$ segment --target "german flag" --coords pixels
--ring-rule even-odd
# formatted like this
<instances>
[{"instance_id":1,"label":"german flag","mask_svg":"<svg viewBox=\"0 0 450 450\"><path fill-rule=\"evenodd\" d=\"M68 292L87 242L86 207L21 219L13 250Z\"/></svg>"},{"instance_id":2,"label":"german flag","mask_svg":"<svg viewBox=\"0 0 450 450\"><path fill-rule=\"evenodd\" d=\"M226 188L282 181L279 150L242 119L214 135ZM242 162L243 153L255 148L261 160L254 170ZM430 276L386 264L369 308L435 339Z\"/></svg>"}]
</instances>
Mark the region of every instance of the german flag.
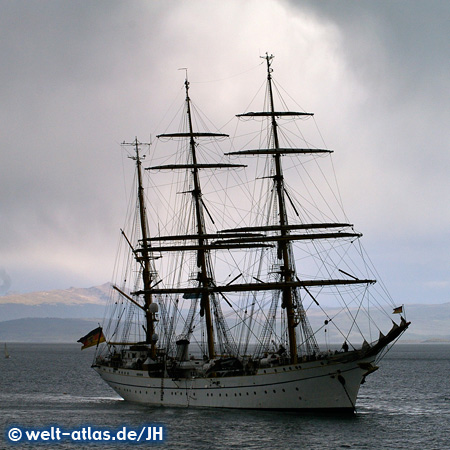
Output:
<instances>
[{"instance_id":1,"label":"german flag","mask_svg":"<svg viewBox=\"0 0 450 450\"><path fill-rule=\"evenodd\" d=\"M393 313L394 314L399 314L403 313L403 306L398 307L394 308Z\"/></svg>"},{"instance_id":2,"label":"german flag","mask_svg":"<svg viewBox=\"0 0 450 450\"><path fill-rule=\"evenodd\" d=\"M77 342L79 342L83 345L81 349L82 350L92 346L97 345L97 346L101 343L106 341L106 340L102 331L102 327L98 327L90 332L85 336L79 339Z\"/></svg>"}]
</instances>

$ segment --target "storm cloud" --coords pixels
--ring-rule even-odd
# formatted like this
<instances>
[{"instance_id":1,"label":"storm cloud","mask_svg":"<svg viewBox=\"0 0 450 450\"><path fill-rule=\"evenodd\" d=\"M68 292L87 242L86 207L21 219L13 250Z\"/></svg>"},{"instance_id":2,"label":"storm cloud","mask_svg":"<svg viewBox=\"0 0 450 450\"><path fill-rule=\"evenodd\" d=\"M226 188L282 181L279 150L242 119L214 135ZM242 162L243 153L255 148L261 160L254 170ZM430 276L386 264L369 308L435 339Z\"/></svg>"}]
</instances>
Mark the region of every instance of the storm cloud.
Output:
<instances>
[{"instance_id":1,"label":"storm cloud","mask_svg":"<svg viewBox=\"0 0 450 450\"><path fill-rule=\"evenodd\" d=\"M308 110L313 111L328 146L335 151L336 170L347 214L365 235L365 246L394 296L405 303L450 302L450 213L449 150L450 96L449 4L444 1L287 1L263 0L211 2L197 0L156 2L132 1L61 2L54 0L0 2L0 125L1 129L0 194L0 265L11 279L10 290L19 292L104 284L112 273L119 229L122 225L131 169L119 143L137 136L145 141L160 131L161 116L182 91L183 75L177 68L187 67L196 101L218 127L228 123L235 113L242 112L263 80L259 57L267 51L275 55L274 72L281 85Z\"/></svg>"}]
</instances>

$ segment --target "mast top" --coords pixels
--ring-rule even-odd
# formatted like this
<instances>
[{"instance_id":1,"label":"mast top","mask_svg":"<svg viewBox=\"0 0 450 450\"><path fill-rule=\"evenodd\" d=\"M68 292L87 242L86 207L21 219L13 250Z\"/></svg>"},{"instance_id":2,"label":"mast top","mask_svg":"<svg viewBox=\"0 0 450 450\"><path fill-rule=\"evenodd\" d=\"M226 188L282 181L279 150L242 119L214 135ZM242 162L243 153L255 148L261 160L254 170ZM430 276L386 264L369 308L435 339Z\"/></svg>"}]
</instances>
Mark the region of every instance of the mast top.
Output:
<instances>
[{"instance_id":1,"label":"mast top","mask_svg":"<svg viewBox=\"0 0 450 450\"><path fill-rule=\"evenodd\" d=\"M189 90L189 86L190 84L188 80L188 69L186 68L182 68L178 70L185 70L185 81L184 81L186 96L186 101L190 101L188 92Z\"/></svg>"},{"instance_id":2,"label":"mast top","mask_svg":"<svg viewBox=\"0 0 450 450\"><path fill-rule=\"evenodd\" d=\"M273 69L271 67L271 62L275 56L272 54L269 55L267 51L265 56L260 56L260 58L264 59L267 61L267 65L268 77L270 77L270 73L274 72L273 71Z\"/></svg>"},{"instance_id":3,"label":"mast top","mask_svg":"<svg viewBox=\"0 0 450 450\"><path fill-rule=\"evenodd\" d=\"M128 142L124 141L120 144L123 146L127 146L134 147L136 153L135 156L128 156L128 158L133 160L139 162L144 159L145 159L145 155L140 155L139 152L139 147L142 145L146 145L150 147L151 143L142 142L138 141L137 137L136 136L133 142Z\"/></svg>"},{"instance_id":4,"label":"mast top","mask_svg":"<svg viewBox=\"0 0 450 450\"><path fill-rule=\"evenodd\" d=\"M184 70L185 72L185 82L184 82L186 90L186 95L189 87L188 74L188 68L184 67L181 68L177 69L180 70Z\"/></svg>"}]
</instances>

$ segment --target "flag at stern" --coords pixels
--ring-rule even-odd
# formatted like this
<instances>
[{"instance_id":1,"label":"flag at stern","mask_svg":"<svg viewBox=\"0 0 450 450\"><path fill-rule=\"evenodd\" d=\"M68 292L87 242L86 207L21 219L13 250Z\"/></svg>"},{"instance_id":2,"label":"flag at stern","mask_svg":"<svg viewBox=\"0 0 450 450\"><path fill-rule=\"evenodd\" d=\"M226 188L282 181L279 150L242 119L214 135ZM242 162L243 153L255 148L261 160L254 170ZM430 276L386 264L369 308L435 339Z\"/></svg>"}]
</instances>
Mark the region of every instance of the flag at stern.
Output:
<instances>
[{"instance_id":1,"label":"flag at stern","mask_svg":"<svg viewBox=\"0 0 450 450\"><path fill-rule=\"evenodd\" d=\"M102 331L102 327L98 327L90 332L86 335L85 336L80 338L77 342L79 342L83 345L81 349L82 350L92 346L97 345L97 346L101 343L106 341L105 337Z\"/></svg>"}]
</instances>

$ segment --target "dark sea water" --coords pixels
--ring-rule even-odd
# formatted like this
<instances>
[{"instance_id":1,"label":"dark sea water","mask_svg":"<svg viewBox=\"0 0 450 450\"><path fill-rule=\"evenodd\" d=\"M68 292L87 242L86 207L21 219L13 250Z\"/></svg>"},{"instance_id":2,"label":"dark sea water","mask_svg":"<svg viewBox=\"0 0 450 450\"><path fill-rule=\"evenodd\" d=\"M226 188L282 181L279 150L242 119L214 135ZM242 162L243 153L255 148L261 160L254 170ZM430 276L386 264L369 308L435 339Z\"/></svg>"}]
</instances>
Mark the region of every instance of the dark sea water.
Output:
<instances>
[{"instance_id":1,"label":"dark sea water","mask_svg":"<svg viewBox=\"0 0 450 450\"><path fill-rule=\"evenodd\" d=\"M356 414L352 416L328 415L303 415L277 412L145 407L124 402L90 369L93 350L81 351L78 345L9 344L10 359L0 358L0 420L2 431L0 438L0 449L44 448L49 449L101 448L105 449L154 447L164 449L338 449L450 449L450 345L396 345L383 360L378 371L369 377L361 389ZM13 444L7 440L5 433L12 425L29 428L42 428L56 425L66 429L75 429L85 425L116 429L123 426L135 429L147 424L164 425L166 434L165 442L156 444L151 442L128 444L116 442L103 443L93 442L49 441L40 444L24 442Z\"/></svg>"}]
</instances>

